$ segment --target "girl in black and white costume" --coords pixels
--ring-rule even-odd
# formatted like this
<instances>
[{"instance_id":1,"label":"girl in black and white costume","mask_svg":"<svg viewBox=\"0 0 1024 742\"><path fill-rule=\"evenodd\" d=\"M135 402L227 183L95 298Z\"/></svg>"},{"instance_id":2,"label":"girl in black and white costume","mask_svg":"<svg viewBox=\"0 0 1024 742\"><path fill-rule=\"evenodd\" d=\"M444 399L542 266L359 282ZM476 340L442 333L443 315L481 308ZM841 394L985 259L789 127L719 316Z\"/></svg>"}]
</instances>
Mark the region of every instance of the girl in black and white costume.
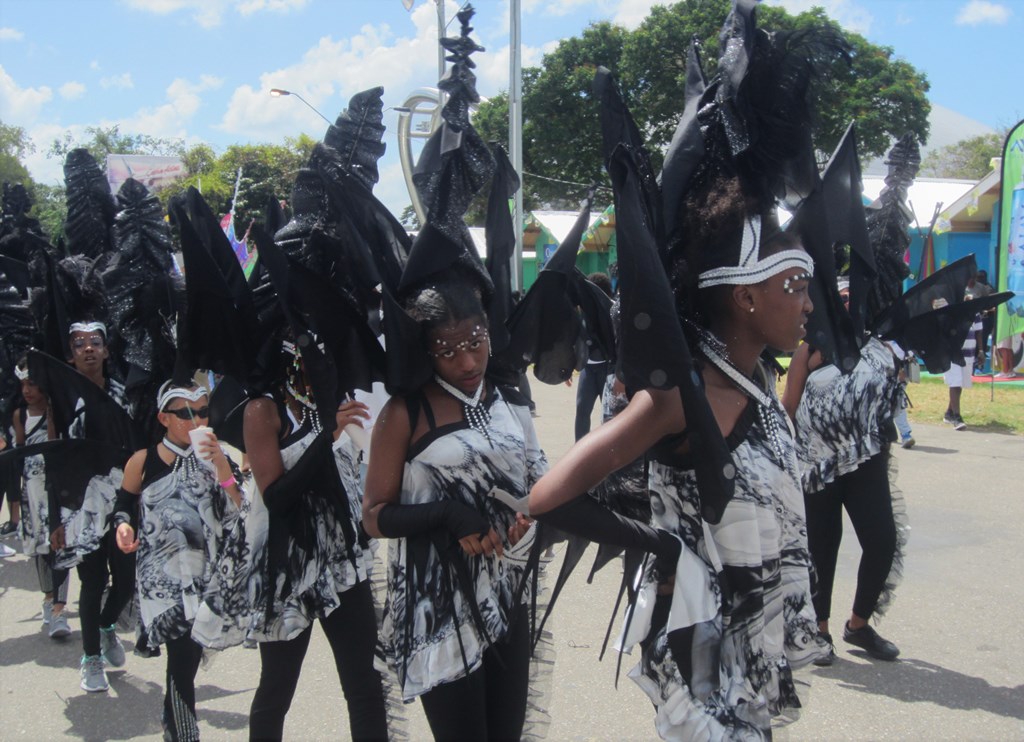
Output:
<instances>
[{"instance_id":1,"label":"girl in black and white costume","mask_svg":"<svg viewBox=\"0 0 1024 742\"><path fill-rule=\"evenodd\" d=\"M221 548L223 536L237 516L242 495L237 472L210 429L193 445L190 434L209 419L209 394L204 387L178 386L169 381L157 399L157 418L167 431L161 443L135 453L126 465L115 516L117 545L126 554L137 553L137 584L142 621L150 648L165 644L167 657L166 684L162 722L166 738L190 742L200 739L195 710L195 678L202 656L202 647L191 638L192 624Z\"/></svg>"},{"instance_id":2,"label":"girl in black and white costume","mask_svg":"<svg viewBox=\"0 0 1024 742\"><path fill-rule=\"evenodd\" d=\"M116 633L116 621L134 594L135 556L118 550L109 521L124 471L118 466L89 480L80 507L74 510L64 507L59 508L60 522L51 517L51 544L55 552L55 567L65 569L76 566L80 583L79 610L82 627L83 658L81 664L82 688L90 693L109 690L105 667L122 668L126 661L125 651ZM69 330L69 348L75 369L107 394L120 407L130 414L130 406L122 384L106 374L105 363L109 355L104 324L97 321L71 323ZM85 411L81 409L66 432L68 438L81 438L85 432ZM104 602L103 596L109 577L110 589Z\"/></svg>"},{"instance_id":3,"label":"girl in black and white costume","mask_svg":"<svg viewBox=\"0 0 1024 742\"><path fill-rule=\"evenodd\" d=\"M434 377L415 392L390 399L374 427L364 506L364 523L369 534L394 539L389 543L388 598L382 632L385 655L407 701L420 697L435 739L520 739L526 718L531 653L527 612L530 590L519 593L530 539L523 539L530 523L490 496L499 489L520 500L547 468L526 401L512 390L496 386L486 379L489 350L487 324L474 274L455 267L411 293L405 307L423 329Z\"/></svg>"},{"instance_id":4,"label":"girl in black and white costume","mask_svg":"<svg viewBox=\"0 0 1024 742\"><path fill-rule=\"evenodd\" d=\"M25 458L22 475L20 534L23 553L32 557L36 567L41 591L44 595L42 620L51 638L66 638L70 633L65 610L69 583L66 569L54 569L54 559L50 541L48 496L45 487L45 463L42 454ZM20 383L25 406L15 410L12 422L15 446L25 446L43 442L49 439L47 401L39 388L30 378L26 359L22 359L14 371Z\"/></svg>"},{"instance_id":5,"label":"girl in black and white costume","mask_svg":"<svg viewBox=\"0 0 1024 742\"><path fill-rule=\"evenodd\" d=\"M624 410L576 444L530 492L530 513L540 521L604 544L646 551L655 557L636 578L637 593L618 646L623 652L639 645L639 662L629 673L656 707L655 728L663 740L771 740L774 725L794 716L801 705L793 672L823 654L811 605L810 558L794 438L784 410L775 394L776 368L762 356L767 348L792 351L800 343L812 306L808 291L815 267L799 238L778 229L774 204L781 192L809 192L816 179L812 147L800 145L808 110L811 57L755 28L755 3L738 0L723 27L718 75L706 82L691 51L684 110L659 182L655 181L639 132L606 70L599 70L593 87L600 98L607 168L615 191L621 303L619 369L631 399ZM620 517L585 495L616 469L646 455L651 523Z\"/></svg>"},{"instance_id":6,"label":"girl in black and white costume","mask_svg":"<svg viewBox=\"0 0 1024 742\"><path fill-rule=\"evenodd\" d=\"M244 412L244 438L256 486L246 518L225 549L218 570L220 576L207 593L211 612L231 616L245 611L245 639L260 643L261 677L250 711L250 739L280 739L311 636L313 620L319 620L331 646L348 711L351 737L356 740L387 739L387 717L380 677L373 666L377 627L369 577L373 557L359 536L359 489L345 482L346 502L336 501L334 492L312 492L294 488L291 479L310 447L326 445L316 408L303 377L300 354L291 342L284 345L293 360L283 395L250 400ZM368 416L365 405L352 401L342 404L337 413L336 442L346 425L358 424ZM332 469L323 476L340 477L335 456L348 449L336 445L334 454L315 461ZM215 636L206 625L202 627L204 636Z\"/></svg>"}]
</instances>

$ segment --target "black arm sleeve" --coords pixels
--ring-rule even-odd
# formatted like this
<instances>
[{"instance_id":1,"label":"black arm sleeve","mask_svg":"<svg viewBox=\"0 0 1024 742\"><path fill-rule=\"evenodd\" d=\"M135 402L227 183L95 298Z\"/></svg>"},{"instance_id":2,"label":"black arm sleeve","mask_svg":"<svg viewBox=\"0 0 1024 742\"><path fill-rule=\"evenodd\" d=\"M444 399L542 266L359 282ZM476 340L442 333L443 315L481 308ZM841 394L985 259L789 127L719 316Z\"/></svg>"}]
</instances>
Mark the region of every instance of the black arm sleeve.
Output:
<instances>
[{"instance_id":1,"label":"black arm sleeve","mask_svg":"<svg viewBox=\"0 0 1024 742\"><path fill-rule=\"evenodd\" d=\"M546 513L533 516L538 521L598 543L623 548L635 548L654 554L666 569L661 570L668 574L673 573L681 548L680 542L669 532L617 514L606 508L586 494Z\"/></svg>"},{"instance_id":2,"label":"black arm sleeve","mask_svg":"<svg viewBox=\"0 0 1024 742\"><path fill-rule=\"evenodd\" d=\"M324 477L331 476L330 468L335 467L329 440L321 435L315 439L291 469L285 471L261 493L267 509L274 515L287 515L302 503L301 494L309 492L316 492L325 485Z\"/></svg>"},{"instance_id":3,"label":"black arm sleeve","mask_svg":"<svg viewBox=\"0 0 1024 742\"><path fill-rule=\"evenodd\" d=\"M383 535L389 538L412 536L439 528L445 529L457 539L470 535L482 536L491 528L488 520L477 510L465 503L454 501L443 501L412 505L386 504L378 511L377 518L378 528Z\"/></svg>"},{"instance_id":4,"label":"black arm sleeve","mask_svg":"<svg viewBox=\"0 0 1024 742\"><path fill-rule=\"evenodd\" d=\"M139 528L139 509L138 505L140 496L139 494L129 492L123 488L118 488L116 495L113 511L109 519L115 529L123 523L128 523L138 535Z\"/></svg>"}]
</instances>

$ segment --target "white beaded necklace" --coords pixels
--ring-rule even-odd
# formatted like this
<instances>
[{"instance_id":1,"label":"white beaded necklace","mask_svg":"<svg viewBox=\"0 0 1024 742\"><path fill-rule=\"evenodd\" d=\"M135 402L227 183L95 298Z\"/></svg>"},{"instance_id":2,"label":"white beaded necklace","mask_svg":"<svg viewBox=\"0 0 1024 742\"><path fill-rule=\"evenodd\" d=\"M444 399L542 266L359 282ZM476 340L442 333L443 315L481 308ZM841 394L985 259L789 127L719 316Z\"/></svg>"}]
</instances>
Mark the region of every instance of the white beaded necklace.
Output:
<instances>
[{"instance_id":1,"label":"white beaded necklace","mask_svg":"<svg viewBox=\"0 0 1024 742\"><path fill-rule=\"evenodd\" d=\"M488 408L480 402L485 385L482 380L473 396L467 395L435 374L434 379L439 386L462 403L465 418L469 426L486 437L490 441L488 426L490 422L490 413Z\"/></svg>"},{"instance_id":2,"label":"white beaded necklace","mask_svg":"<svg viewBox=\"0 0 1024 742\"><path fill-rule=\"evenodd\" d=\"M183 469L186 479L194 480L197 473L200 469L201 465L195 452L191 445L184 449L171 442L168 437L165 436L162 441L163 445L175 455L176 459L172 467L173 471L176 473Z\"/></svg>"},{"instance_id":3,"label":"white beaded necklace","mask_svg":"<svg viewBox=\"0 0 1024 742\"><path fill-rule=\"evenodd\" d=\"M778 413L786 414L775 397L767 393L732 363L723 343L707 331L703 331L698 346L701 353L707 360L725 375L742 391L757 403L757 411L761 425L779 462L791 475L799 479L792 456L787 455L781 439L781 428L778 421Z\"/></svg>"}]
</instances>

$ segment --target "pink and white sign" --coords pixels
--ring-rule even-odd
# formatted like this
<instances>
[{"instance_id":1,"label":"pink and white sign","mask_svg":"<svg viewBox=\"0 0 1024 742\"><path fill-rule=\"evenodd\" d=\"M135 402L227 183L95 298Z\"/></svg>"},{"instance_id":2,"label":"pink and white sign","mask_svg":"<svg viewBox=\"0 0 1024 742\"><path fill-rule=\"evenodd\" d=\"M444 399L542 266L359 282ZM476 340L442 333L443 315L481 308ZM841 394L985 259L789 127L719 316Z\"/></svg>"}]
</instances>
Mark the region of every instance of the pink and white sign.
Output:
<instances>
[{"instance_id":1,"label":"pink and white sign","mask_svg":"<svg viewBox=\"0 0 1024 742\"><path fill-rule=\"evenodd\" d=\"M108 155L106 159L107 177L112 193L116 194L125 181L131 177L143 184L151 191L156 191L187 175L183 161L177 157L137 155Z\"/></svg>"}]
</instances>

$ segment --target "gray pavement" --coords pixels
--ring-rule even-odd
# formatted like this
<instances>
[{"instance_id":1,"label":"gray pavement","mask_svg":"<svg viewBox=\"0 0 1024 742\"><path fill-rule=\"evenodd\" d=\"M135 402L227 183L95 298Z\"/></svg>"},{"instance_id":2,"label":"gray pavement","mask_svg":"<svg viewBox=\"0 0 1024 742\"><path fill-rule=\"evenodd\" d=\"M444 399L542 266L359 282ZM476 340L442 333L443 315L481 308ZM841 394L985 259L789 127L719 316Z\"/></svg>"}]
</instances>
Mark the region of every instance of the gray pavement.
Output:
<instances>
[{"instance_id":1,"label":"gray pavement","mask_svg":"<svg viewBox=\"0 0 1024 742\"><path fill-rule=\"evenodd\" d=\"M778 740L1024 740L1024 635L1020 629L1024 600L1024 494L1020 490L1024 437L915 424L916 448L896 451L912 527L903 584L879 631L899 645L903 656L895 663L878 663L839 644L835 666L802 671L801 678L810 684L802 719L778 732ZM71 638L55 643L40 630L40 602L34 569L24 556L0 560L0 739L159 739L164 659L143 660L130 655L126 671L110 673L111 692L87 695L79 689L77 665L81 650L76 611L77 578L72 578ZM625 656L618 690L614 688L616 655L610 651L602 663L597 660L620 578L610 565L588 586L582 573L574 576L558 604L553 627L557 654L552 685L550 738L556 740L641 740L654 738L651 705L625 674L634 662ZM239 739L246 735L248 710L259 674L258 652L239 648L222 653L196 678L200 728L206 740ZM327 642L316 629L285 730L287 738L316 740L347 738L344 706ZM572 445L573 389L533 384L541 416L536 421L540 438L553 461ZM840 557L834 612L838 622L845 601L852 601L858 549L850 524ZM418 704L406 706L412 739L430 739Z\"/></svg>"}]
</instances>

